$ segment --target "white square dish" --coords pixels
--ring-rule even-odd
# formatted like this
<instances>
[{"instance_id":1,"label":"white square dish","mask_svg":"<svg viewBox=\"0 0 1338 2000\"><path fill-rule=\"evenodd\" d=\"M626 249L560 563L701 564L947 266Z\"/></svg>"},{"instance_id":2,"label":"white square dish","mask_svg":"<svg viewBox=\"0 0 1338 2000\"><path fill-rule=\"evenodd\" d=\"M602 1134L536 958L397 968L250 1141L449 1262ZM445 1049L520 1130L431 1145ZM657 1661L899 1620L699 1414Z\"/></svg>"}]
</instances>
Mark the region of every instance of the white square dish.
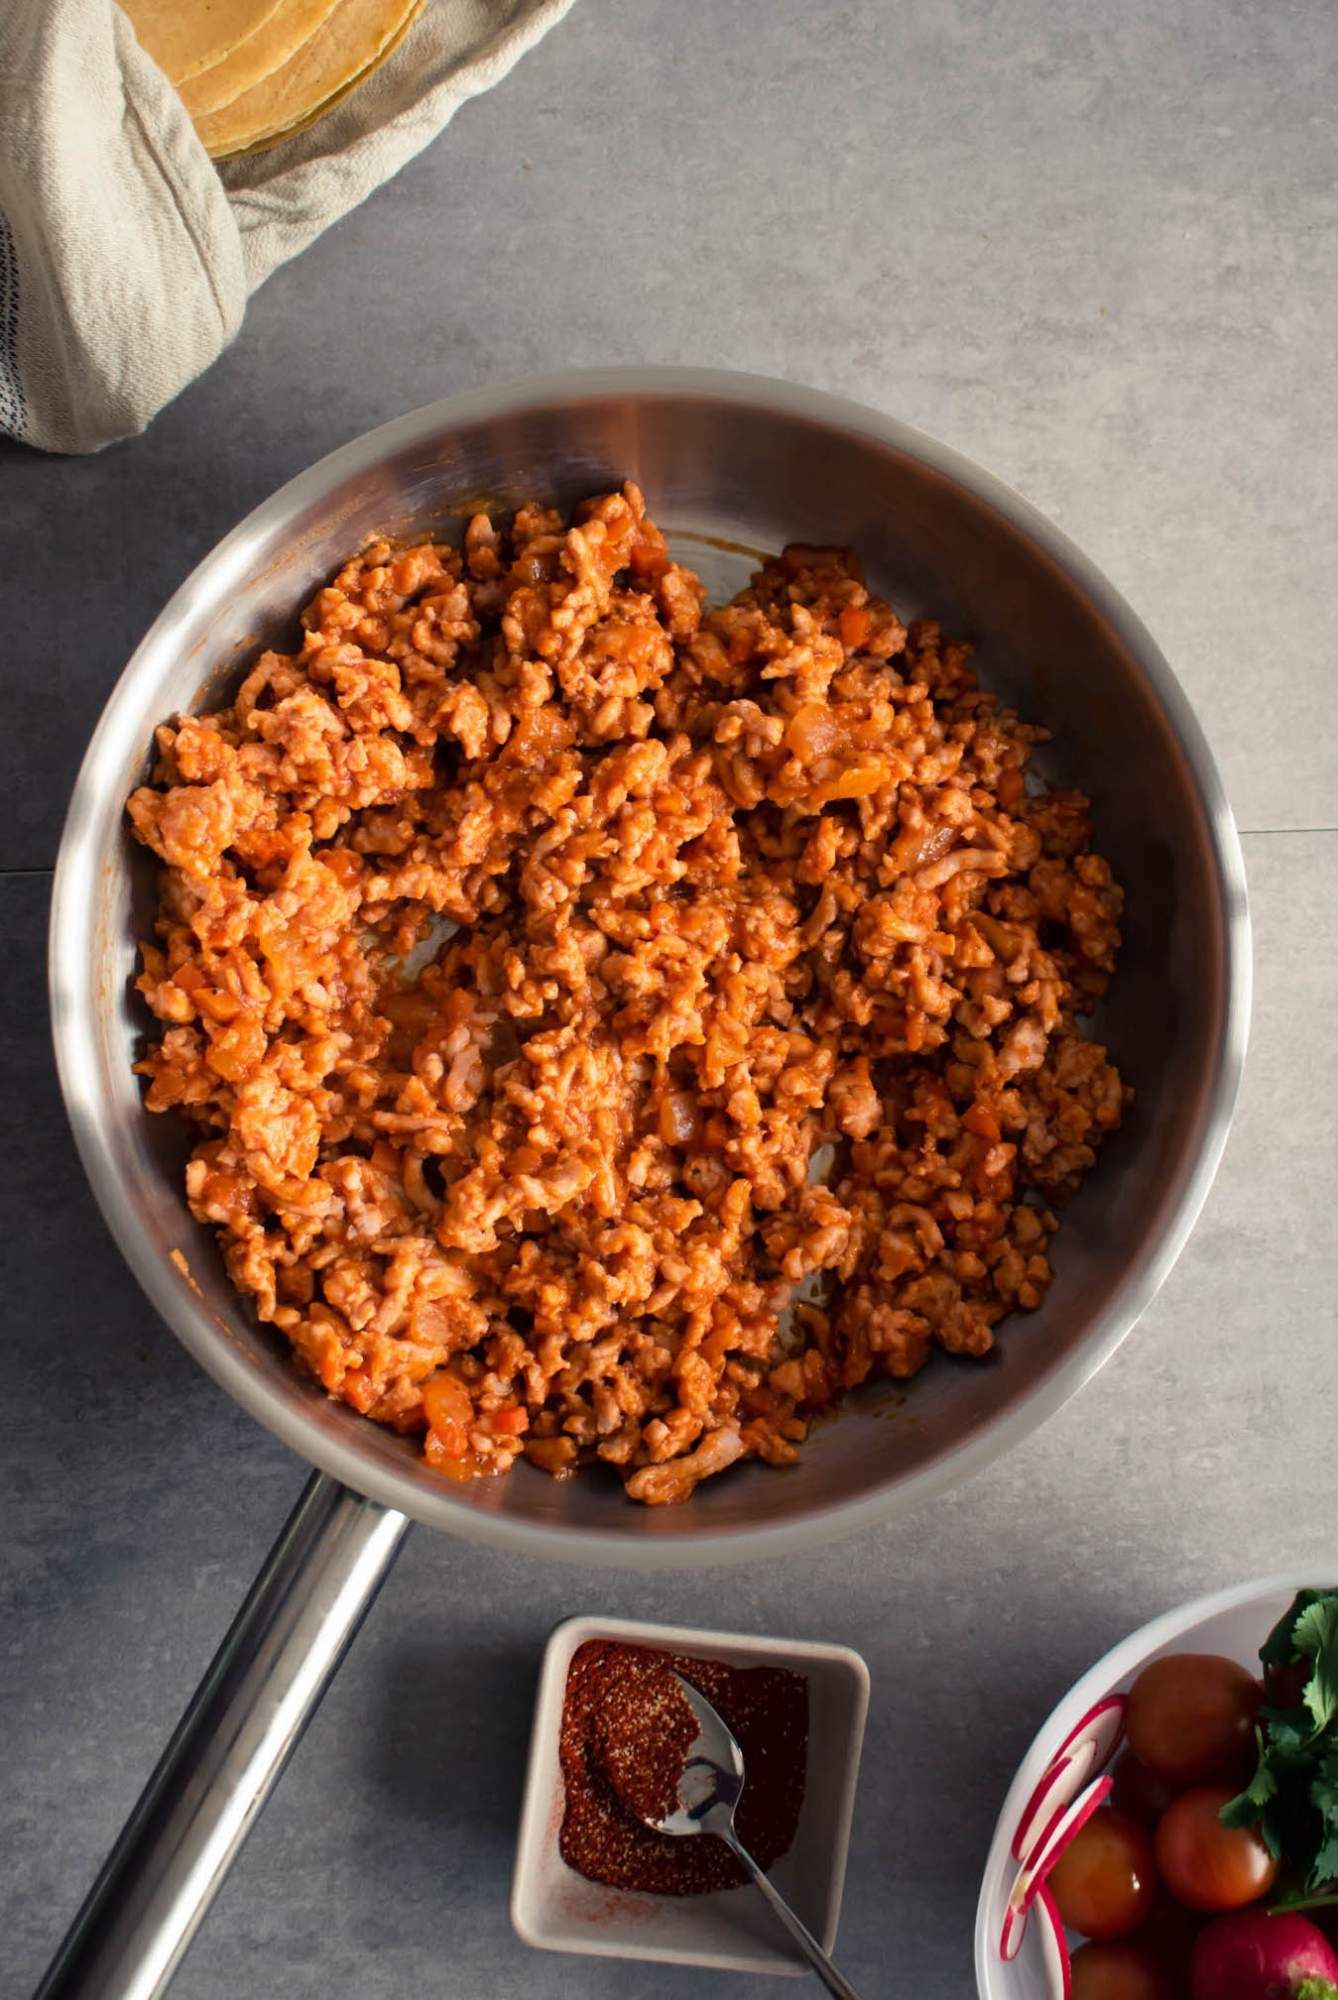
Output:
<instances>
[{"instance_id":1,"label":"white square dish","mask_svg":"<svg viewBox=\"0 0 1338 2000\"><path fill-rule=\"evenodd\" d=\"M648 1624L639 1621L577 1617L558 1625L548 1640L539 1682L511 1896L512 1923L523 1941L538 1948L766 1973L797 1974L810 1970L751 1886L696 1897L664 1897L591 1883L567 1866L558 1851L565 1793L559 1759L559 1733L568 1672L573 1653L589 1639L605 1639L747 1667L770 1665L802 1673L809 1686L809 1734L805 1791L795 1841L770 1872L776 1885L829 1952L836 1938L869 1690L869 1672L861 1656L844 1646Z\"/></svg>"}]
</instances>

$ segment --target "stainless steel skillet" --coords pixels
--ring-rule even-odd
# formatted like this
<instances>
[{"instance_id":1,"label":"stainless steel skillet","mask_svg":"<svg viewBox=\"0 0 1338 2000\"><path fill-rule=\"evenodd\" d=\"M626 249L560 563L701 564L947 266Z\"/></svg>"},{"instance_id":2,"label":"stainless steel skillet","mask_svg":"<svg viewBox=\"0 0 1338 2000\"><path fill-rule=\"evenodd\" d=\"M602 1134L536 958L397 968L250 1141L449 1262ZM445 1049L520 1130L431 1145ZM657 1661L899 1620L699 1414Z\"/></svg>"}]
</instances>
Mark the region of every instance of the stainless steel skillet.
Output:
<instances>
[{"instance_id":1,"label":"stainless steel skillet","mask_svg":"<svg viewBox=\"0 0 1338 2000\"><path fill-rule=\"evenodd\" d=\"M51 930L51 997L58 1066L79 1150L110 1227L155 1307L225 1390L318 1469L47 1980L43 1993L146 1997L162 1989L389 1565L409 1518L512 1552L631 1567L767 1560L899 1513L970 1475L1054 1412L1112 1353L1166 1276L1202 1204L1223 1146L1243 1058L1251 977L1243 872L1236 832L1204 739L1162 654L1120 596L1060 533L1010 490L953 452L877 412L785 383L708 371L644 369L552 377L438 402L354 442L291 482L230 534L182 585L133 656L105 709L74 790L56 871ZM645 1512L594 1479L558 1485L524 1465L505 1481L461 1488L440 1483L411 1448L306 1385L229 1288L212 1244L183 1204L180 1135L143 1113L130 1064L143 1027L131 997L135 939L146 932L152 889L147 860L125 836L121 811L164 715L217 701L260 644L280 638L313 588L369 534L440 531L478 504L535 496L567 503L630 475L645 488L656 516L721 594L739 586L756 551L794 540L855 543L874 583L905 611L931 610L978 643L986 679L1055 731L1052 766L1094 796L1101 840L1128 892L1125 957L1099 1027L1138 1092L1134 1113L1065 1219L1054 1285L1041 1312L1008 1329L988 1366L934 1365L898 1410L876 1395L815 1435L800 1466L782 1475L749 1466L707 1486L687 1509Z\"/></svg>"}]
</instances>

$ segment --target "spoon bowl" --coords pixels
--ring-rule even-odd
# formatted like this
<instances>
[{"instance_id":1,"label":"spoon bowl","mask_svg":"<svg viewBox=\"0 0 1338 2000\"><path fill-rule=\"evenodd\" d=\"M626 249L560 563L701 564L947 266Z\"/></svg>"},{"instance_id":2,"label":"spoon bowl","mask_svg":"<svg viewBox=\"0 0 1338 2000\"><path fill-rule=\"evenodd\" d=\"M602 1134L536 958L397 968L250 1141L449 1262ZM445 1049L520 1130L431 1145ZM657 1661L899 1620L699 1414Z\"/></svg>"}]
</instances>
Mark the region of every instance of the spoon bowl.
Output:
<instances>
[{"instance_id":1,"label":"spoon bowl","mask_svg":"<svg viewBox=\"0 0 1338 2000\"><path fill-rule=\"evenodd\" d=\"M744 1789L745 1770L742 1749L718 1711L688 1680L675 1672L673 1676L697 1723L698 1733L689 1746L678 1784L679 1808L665 1817L647 1822L663 1833L676 1836L708 1832L727 1838L726 1823L732 1831L733 1818Z\"/></svg>"},{"instance_id":2,"label":"spoon bowl","mask_svg":"<svg viewBox=\"0 0 1338 2000\"><path fill-rule=\"evenodd\" d=\"M688 1746L677 1785L678 1809L661 1818L650 1818L645 1822L659 1832L676 1837L710 1833L724 1840L826 1987L839 2000L860 2000L857 1994L738 1837L734 1816L745 1786L745 1760L739 1743L713 1704L686 1678L674 1671L672 1675L698 1726L698 1733Z\"/></svg>"}]
</instances>

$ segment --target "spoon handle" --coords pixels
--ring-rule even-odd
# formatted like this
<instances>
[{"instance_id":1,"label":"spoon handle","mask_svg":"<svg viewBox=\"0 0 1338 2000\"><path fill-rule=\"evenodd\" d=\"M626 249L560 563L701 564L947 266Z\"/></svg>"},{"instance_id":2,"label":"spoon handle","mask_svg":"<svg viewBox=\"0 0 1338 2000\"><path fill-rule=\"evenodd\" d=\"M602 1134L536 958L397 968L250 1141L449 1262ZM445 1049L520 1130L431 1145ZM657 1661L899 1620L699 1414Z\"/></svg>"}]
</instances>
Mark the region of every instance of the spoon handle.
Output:
<instances>
[{"instance_id":1,"label":"spoon handle","mask_svg":"<svg viewBox=\"0 0 1338 2000\"><path fill-rule=\"evenodd\" d=\"M740 1841L732 1826L718 1829L736 1856L748 1871L757 1888L792 1938L804 1953L818 1977L837 2000L860 2000L860 1996L840 1972L805 1925L790 1907L752 1856Z\"/></svg>"}]
</instances>

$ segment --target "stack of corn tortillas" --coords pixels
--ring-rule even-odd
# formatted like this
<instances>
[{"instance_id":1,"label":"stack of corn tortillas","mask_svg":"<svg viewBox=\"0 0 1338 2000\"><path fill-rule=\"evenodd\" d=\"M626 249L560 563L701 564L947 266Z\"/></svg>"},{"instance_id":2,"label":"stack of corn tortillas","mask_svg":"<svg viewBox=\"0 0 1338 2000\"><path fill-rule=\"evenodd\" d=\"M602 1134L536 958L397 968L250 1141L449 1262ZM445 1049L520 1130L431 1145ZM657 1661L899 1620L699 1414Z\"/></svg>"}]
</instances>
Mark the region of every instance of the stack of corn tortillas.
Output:
<instances>
[{"instance_id":1,"label":"stack of corn tortillas","mask_svg":"<svg viewBox=\"0 0 1338 2000\"><path fill-rule=\"evenodd\" d=\"M321 0L0 0L0 432L44 450L84 453L133 434L215 358L241 326L249 294L436 140L462 104L493 88L566 12L574 0L424 0ZM212 163L205 146L231 156Z\"/></svg>"},{"instance_id":2,"label":"stack of corn tortillas","mask_svg":"<svg viewBox=\"0 0 1338 2000\"><path fill-rule=\"evenodd\" d=\"M207 151L215 159L267 148L307 127L371 75L400 43L425 0L122 0L139 40L177 88Z\"/></svg>"}]
</instances>

